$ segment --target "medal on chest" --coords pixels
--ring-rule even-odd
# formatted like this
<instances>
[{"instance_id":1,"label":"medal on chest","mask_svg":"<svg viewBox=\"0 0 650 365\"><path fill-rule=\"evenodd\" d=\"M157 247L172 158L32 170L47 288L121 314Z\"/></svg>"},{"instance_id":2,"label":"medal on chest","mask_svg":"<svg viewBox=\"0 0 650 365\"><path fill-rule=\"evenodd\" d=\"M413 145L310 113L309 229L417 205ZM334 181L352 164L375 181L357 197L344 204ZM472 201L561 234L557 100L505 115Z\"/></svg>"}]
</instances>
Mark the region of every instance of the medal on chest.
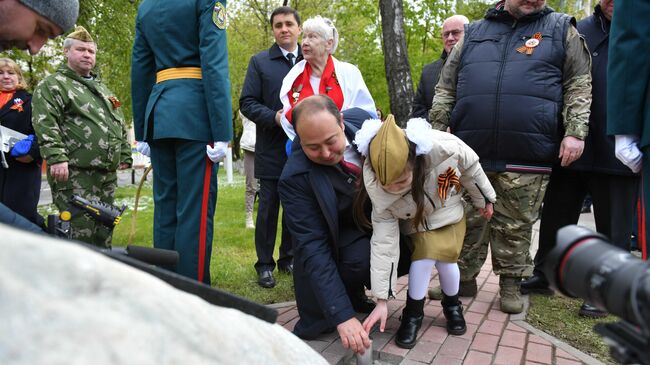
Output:
<instances>
[{"instance_id":1,"label":"medal on chest","mask_svg":"<svg viewBox=\"0 0 650 365\"><path fill-rule=\"evenodd\" d=\"M13 105L9 108L12 110L17 110L18 112L22 112L24 111L23 106L24 103L22 99L20 98L16 98L14 99L13 100Z\"/></svg>"},{"instance_id":2,"label":"medal on chest","mask_svg":"<svg viewBox=\"0 0 650 365\"><path fill-rule=\"evenodd\" d=\"M524 45L516 49L516 51L523 54L532 55L533 52L536 47L540 44L542 37L541 33L540 32L536 32L535 34L524 43Z\"/></svg>"}]
</instances>

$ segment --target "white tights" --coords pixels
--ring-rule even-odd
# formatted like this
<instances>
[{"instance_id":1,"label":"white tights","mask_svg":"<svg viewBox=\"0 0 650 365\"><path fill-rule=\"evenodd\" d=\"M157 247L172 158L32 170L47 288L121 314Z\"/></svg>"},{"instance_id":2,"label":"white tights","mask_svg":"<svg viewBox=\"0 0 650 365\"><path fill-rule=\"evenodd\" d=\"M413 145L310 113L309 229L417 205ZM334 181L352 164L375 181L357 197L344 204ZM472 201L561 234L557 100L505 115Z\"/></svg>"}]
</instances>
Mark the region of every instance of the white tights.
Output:
<instances>
[{"instance_id":1,"label":"white tights","mask_svg":"<svg viewBox=\"0 0 650 365\"><path fill-rule=\"evenodd\" d=\"M411 299L420 300L424 298L427 292L432 270L434 264L439 274L439 279L442 291L448 296L452 296L458 294L459 288L460 273L457 263L444 262L430 259L422 259L412 262L409 270L408 291L408 295Z\"/></svg>"}]
</instances>

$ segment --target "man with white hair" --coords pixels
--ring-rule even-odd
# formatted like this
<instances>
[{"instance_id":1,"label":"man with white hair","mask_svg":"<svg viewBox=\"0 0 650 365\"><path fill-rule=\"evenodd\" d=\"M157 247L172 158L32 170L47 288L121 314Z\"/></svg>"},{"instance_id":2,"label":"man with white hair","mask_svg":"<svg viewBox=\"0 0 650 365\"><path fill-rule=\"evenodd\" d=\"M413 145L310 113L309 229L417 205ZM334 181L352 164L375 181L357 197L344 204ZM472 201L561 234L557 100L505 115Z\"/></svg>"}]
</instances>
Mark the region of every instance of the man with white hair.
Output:
<instances>
[{"instance_id":1,"label":"man with white hair","mask_svg":"<svg viewBox=\"0 0 650 365\"><path fill-rule=\"evenodd\" d=\"M33 109L32 120L40 145L41 155L48 165L47 176L57 208L62 211L70 207L69 201L73 194L89 200L98 200L112 205L117 184L117 169L125 169L131 166L131 148L127 140L127 134L120 101L92 71L95 65L97 46L89 33L82 27L77 27L64 41L64 55L67 61L60 66L55 73L45 78L36 88L32 101ZM81 214L72 216L71 227L73 238L102 247L110 246L111 232L100 224Z\"/></svg>"},{"instance_id":2,"label":"man with white hair","mask_svg":"<svg viewBox=\"0 0 650 365\"><path fill-rule=\"evenodd\" d=\"M448 55L453 47L464 35L464 26L469 23L469 19L463 15L454 15L447 18L443 23L441 33L444 44L442 53L439 59L423 67L417 91L413 101L411 118L424 118L428 121L433 98L435 94L435 86L438 82L441 70L445 62Z\"/></svg>"},{"instance_id":3,"label":"man with white hair","mask_svg":"<svg viewBox=\"0 0 650 365\"><path fill-rule=\"evenodd\" d=\"M79 0L52 0L46 1L24 0L0 0L0 51L14 47L21 49L28 49L31 54L36 54L49 38L53 38L72 28L77 19L79 8Z\"/></svg>"}]
</instances>

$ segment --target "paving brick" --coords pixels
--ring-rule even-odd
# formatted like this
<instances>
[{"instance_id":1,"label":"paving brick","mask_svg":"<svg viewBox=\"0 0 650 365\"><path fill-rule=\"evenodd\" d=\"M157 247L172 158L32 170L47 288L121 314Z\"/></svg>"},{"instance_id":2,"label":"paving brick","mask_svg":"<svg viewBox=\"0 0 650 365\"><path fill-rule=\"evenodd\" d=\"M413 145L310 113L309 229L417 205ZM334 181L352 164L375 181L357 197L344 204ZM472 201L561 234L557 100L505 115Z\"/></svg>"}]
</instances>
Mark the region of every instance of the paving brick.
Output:
<instances>
[{"instance_id":1,"label":"paving brick","mask_svg":"<svg viewBox=\"0 0 650 365\"><path fill-rule=\"evenodd\" d=\"M434 365L460 365L462 364L462 360L451 356L445 355L439 355L437 356L436 356L431 364Z\"/></svg>"},{"instance_id":2,"label":"paving brick","mask_svg":"<svg viewBox=\"0 0 650 365\"><path fill-rule=\"evenodd\" d=\"M537 335L531 334L529 337L529 342L531 342L545 345L552 346L552 345L550 342L543 338Z\"/></svg>"},{"instance_id":3,"label":"paving brick","mask_svg":"<svg viewBox=\"0 0 650 365\"><path fill-rule=\"evenodd\" d=\"M297 317L292 320L284 325L282 326L286 329L291 332L292 332L294 328L296 323L298 322L299 318Z\"/></svg>"},{"instance_id":4,"label":"paving brick","mask_svg":"<svg viewBox=\"0 0 650 365\"><path fill-rule=\"evenodd\" d=\"M483 291L479 291L475 298L476 301L489 302L491 303L494 300L496 293Z\"/></svg>"},{"instance_id":5,"label":"paving brick","mask_svg":"<svg viewBox=\"0 0 650 365\"><path fill-rule=\"evenodd\" d=\"M406 300L407 292L406 290L401 290L403 291L399 291L395 296L396 299L402 300Z\"/></svg>"},{"instance_id":6,"label":"paving brick","mask_svg":"<svg viewBox=\"0 0 650 365\"><path fill-rule=\"evenodd\" d=\"M470 312L474 312L478 313L485 314L490 310L490 303L474 301L469 307L468 310Z\"/></svg>"},{"instance_id":7,"label":"paving brick","mask_svg":"<svg viewBox=\"0 0 650 365\"><path fill-rule=\"evenodd\" d=\"M443 316L445 315L439 315L439 316L435 318L432 324L436 326L446 327L446 322L447 324L446 318Z\"/></svg>"},{"instance_id":8,"label":"paving brick","mask_svg":"<svg viewBox=\"0 0 650 365\"><path fill-rule=\"evenodd\" d=\"M498 346L496 355L493 364L498 365L512 365L520 363L523 355L523 350L510 347Z\"/></svg>"},{"instance_id":9,"label":"paving brick","mask_svg":"<svg viewBox=\"0 0 650 365\"><path fill-rule=\"evenodd\" d=\"M495 275L489 275L487 278L486 282L492 284L499 284L499 277Z\"/></svg>"},{"instance_id":10,"label":"paving brick","mask_svg":"<svg viewBox=\"0 0 650 365\"><path fill-rule=\"evenodd\" d=\"M317 340L313 340L309 341L305 341L311 348L318 352L321 352L330 345L330 342Z\"/></svg>"},{"instance_id":11,"label":"paving brick","mask_svg":"<svg viewBox=\"0 0 650 365\"><path fill-rule=\"evenodd\" d=\"M582 362L575 360L571 360L564 358L560 357L556 357L555 360L555 364L558 365L581 365L582 363Z\"/></svg>"},{"instance_id":12,"label":"paving brick","mask_svg":"<svg viewBox=\"0 0 650 365\"><path fill-rule=\"evenodd\" d=\"M499 285L497 284L493 284L487 283L483 285L484 286L480 289L483 291L494 293L497 293L499 290Z\"/></svg>"},{"instance_id":13,"label":"paving brick","mask_svg":"<svg viewBox=\"0 0 650 365\"><path fill-rule=\"evenodd\" d=\"M406 275L399 277L397 280L397 284L405 285L408 284L408 275Z\"/></svg>"},{"instance_id":14,"label":"paving brick","mask_svg":"<svg viewBox=\"0 0 650 365\"><path fill-rule=\"evenodd\" d=\"M399 361L394 361L397 359L403 359L409 351L409 349L404 349L397 346L394 341L389 341L384 347L381 351L382 354L388 355L392 355L393 360L388 360L392 363L399 363Z\"/></svg>"},{"instance_id":15,"label":"paving brick","mask_svg":"<svg viewBox=\"0 0 650 365\"><path fill-rule=\"evenodd\" d=\"M439 355L444 355L460 359L464 358L470 344L469 340L453 336L449 336L441 346L439 351Z\"/></svg>"},{"instance_id":16,"label":"paving brick","mask_svg":"<svg viewBox=\"0 0 650 365\"><path fill-rule=\"evenodd\" d=\"M500 345L504 346L508 346L517 348L522 349L525 347L527 334L524 332L518 332L511 330L506 329L503 333L500 340Z\"/></svg>"},{"instance_id":17,"label":"paving brick","mask_svg":"<svg viewBox=\"0 0 650 365\"><path fill-rule=\"evenodd\" d=\"M499 336L488 334L481 333L477 333L472 342L470 346L470 350L476 350L488 353L493 353L496 351L497 345L499 341Z\"/></svg>"},{"instance_id":18,"label":"paving brick","mask_svg":"<svg viewBox=\"0 0 650 365\"><path fill-rule=\"evenodd\" d=\"M508 323L506 327L507 330L510 330L518 332L522 332L526 333L527 331L523 328L513 323Z\"/></svg>"},{"instance_id":19,"label":"paving brick","mask_svg":"<svg viewBox=\"0 0 650 365\"><path fill-rule=\"evenodd\" d=\"M343 358L344 356L340 354L332 353L321 353L321 356L330 364L339 364Z\"/></svg>"},{"instance_id":20,"label":"paving brick","mask_svg":"<svg viewBox=\"0 0 650 365\"><path fill-rule=\"evenodd\" d=\"M438 306L429 305L425 305L424 310L424 312L425 316L432 317L436 317L442 314L442 308Z\"/></svg>"},{"instance_id":21,"label":"paving brick","mask_svg":"<svg viewBox=\"0 0 650 365\"><path fill-rule=\"evenodd\" d=\"M446 328L438 326L430 326L424 333L421 337L419 341L426 341L433 342L441 344L444 342L448 335L446 329Z\"/></svg>"},{"instance_id":22,"label":"paving brick","mask_svg":"<svg viewBox=\"0 0 650 365\"><path fill-rule=\"evenodd\" d=\"M488 365L492 364L492 359L493 355L485 353L474 351L469 351L463 362L463 365Z\"/></svg>"},{"instance_id":23,"label":"paving brick","mask_svg":"<svg viewBox=\"0 0 650 365\"><path fill-rule=\"evenodd\" d=\"M490 320L485 320L480 326L478 330L479 333L485 333L500 336L504 327L504 323Z\"/></svg>"},{"instance_id":24,"label":"paving brick","mask_svg":"<svg viewBox=\"0 0 650 365\"><path fill-rule=\"evenodd\" d=\"M298 313L297 309L294 308L287 311L283 313L278 316L276 322L279 324L283 325L295 318L298 317Z\"/></svg>"},{"instance_id":25,"label":"paving brick","mask_svg":"<svg viewBox=\"0 0 650 365\"><path fill-rule=\"evenodd\" d=\"M421 365L428 364L428 362L421 362L408 359L406 359L399 363L399 365Z\"/></svg>"},{"instance_id":26,"label":"paving brick","mask_svg":"<svg viewBox=\"0 0 650 365\"><path fill-rule=\"evenodd\" d=\"M418 341L413 349L410 350L406 356L406 360L407 359L418 361L429 364L433 360L441 345L440 343L431 342L423 341Z\"/></svg>"},{"instance_id":27,"label":"paving brick","mask_svg":"<svg viewBox=\"0 0 650 365\"><path fill-rule=\"evenodd\" d=\"M488 314L487 318L494 321L499 322L506 322L508 319L509 315L499 310L491 310Z\"/></svg>"},{"instance_id":28,"label":"paving brick","mask_svg":"<svg viewBox=\"0 0 650 365\"><path fill-rule=\"evenodd\" d=\"M534 361L539 362L545 364L551 364L552 360L552 347L535 343L529 342L526 349L526 360Z\"/></svg>"},{"instance_id":29,"label":"paving brick","mask_svg":"<svg viewBox=\"0 0 650 365\"><path fill-rule=\"evenodd\" d=\"M565 351L561 349L556 347L555 350L555 354L556 356L572 360L577 361L577 359L572 355Z\"/></svg>"},{"instance_id":30,"label":"paving brick","mask_svg":"<svg viewBox=\"0 0 650 365\"><path fill-rule=\"evenodd\" d=\"M467 329L466 333L460 336L458 336L456 337L467 339L471 341L474 337L478 328L478 325L472 324L466 324Z\"/></svg>"},{"instance_id":31,"label":"paving brick","mask_svg":"<svg viewBox=\"0 0 650 365\"><path fill-rule=\"evenodd\" d=\"M475 324L477 325L481 323L485 316L485 315L481 313L471 312L465 312L464 316L466 323L471 324Z\"/></svg>"}]
</instances>

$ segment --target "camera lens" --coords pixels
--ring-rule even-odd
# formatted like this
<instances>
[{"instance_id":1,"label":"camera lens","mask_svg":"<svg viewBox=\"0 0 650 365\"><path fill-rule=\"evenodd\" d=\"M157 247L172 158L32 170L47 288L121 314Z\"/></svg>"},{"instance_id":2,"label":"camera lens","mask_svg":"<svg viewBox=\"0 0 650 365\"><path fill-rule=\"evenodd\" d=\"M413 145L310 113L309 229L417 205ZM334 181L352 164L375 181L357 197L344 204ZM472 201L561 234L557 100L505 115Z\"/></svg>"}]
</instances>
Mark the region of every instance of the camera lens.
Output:
<instances>
[{"instance_id":1,"label":"camera lens","mask_svg":"<svg viewBox=\"0 0 650 365\"><path fill-rule=\"evenodd\" d=\"M564 294L573 297L579 297L598 307L638 325L639 320L635 317L630 300L630 294L633 282L641 278L641 284L637 291L638 308L650 308L650 272L646 263L627 252L608 243L606 238L583 227L573 226L568 226L558 230L556 247L552 250L544 267L544 271L552 286ZM650 321L649 309L644 309L646 322Z\"/></svg>"}]
</instances>

